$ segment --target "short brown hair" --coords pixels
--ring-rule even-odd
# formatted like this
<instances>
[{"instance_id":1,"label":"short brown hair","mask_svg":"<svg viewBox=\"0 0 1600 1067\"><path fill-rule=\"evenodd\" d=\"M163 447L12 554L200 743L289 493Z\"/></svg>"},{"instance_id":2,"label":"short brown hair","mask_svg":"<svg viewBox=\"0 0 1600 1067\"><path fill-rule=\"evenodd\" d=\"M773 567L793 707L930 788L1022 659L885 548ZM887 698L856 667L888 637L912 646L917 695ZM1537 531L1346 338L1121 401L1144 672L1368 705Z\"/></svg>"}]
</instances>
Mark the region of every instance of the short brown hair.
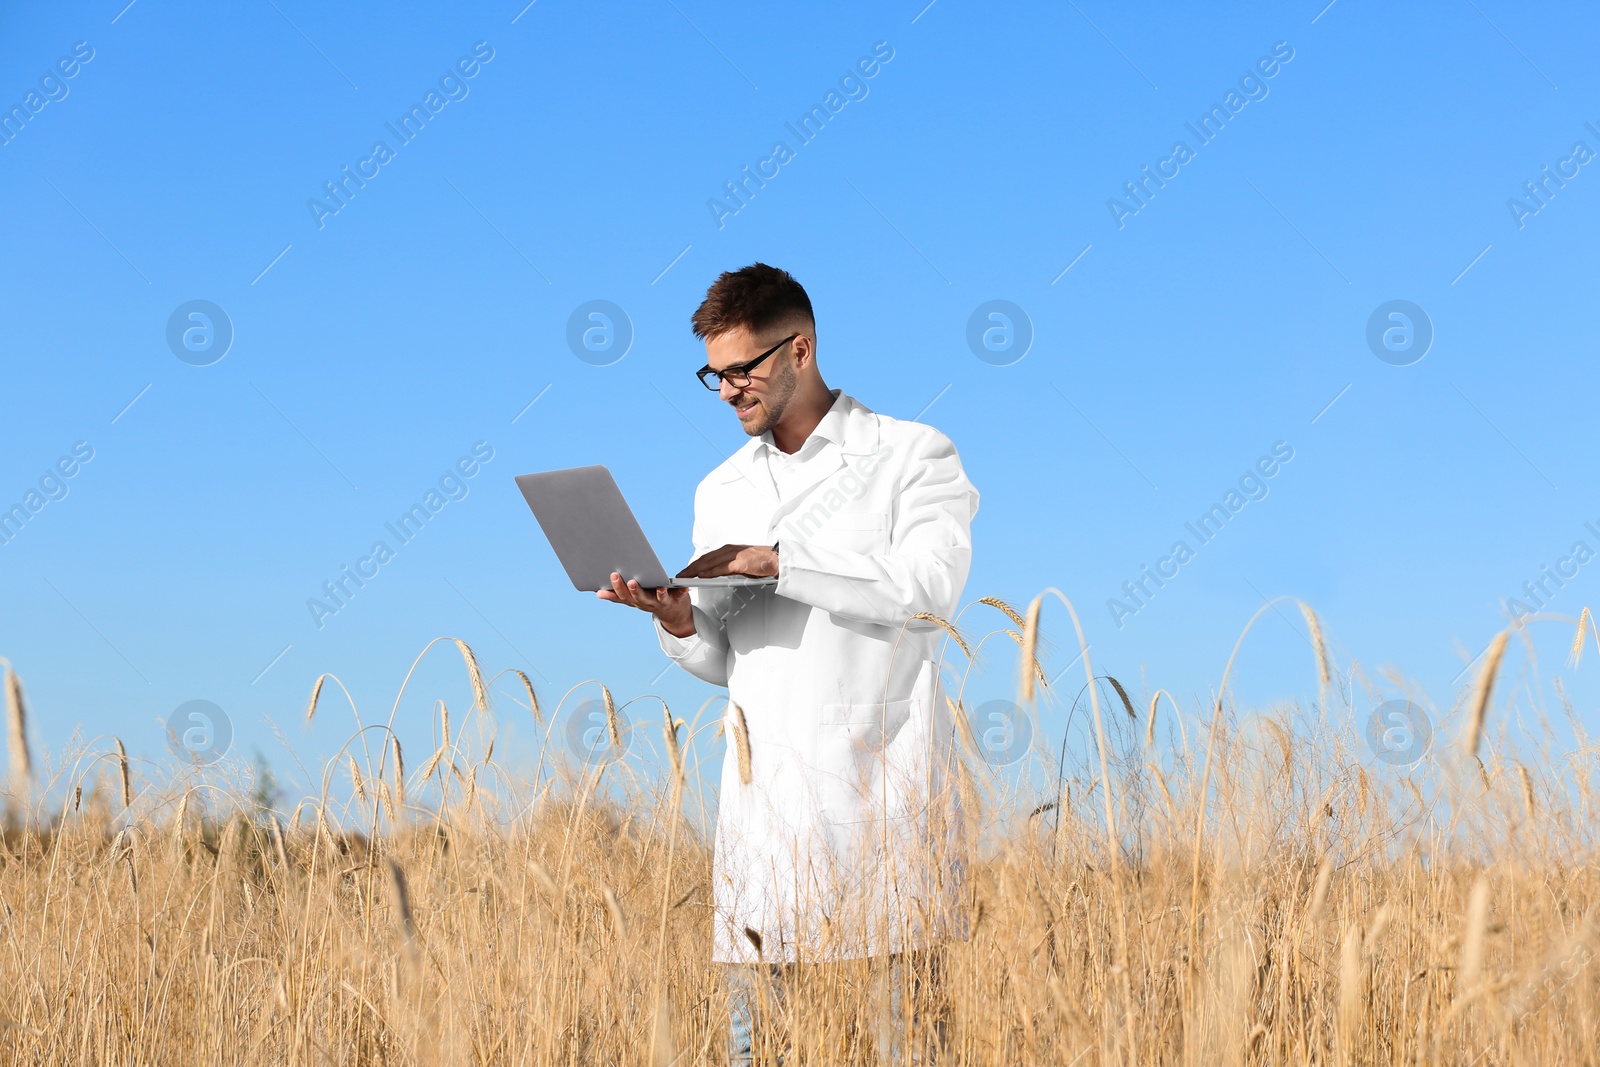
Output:
<instances>
[{"instance_id":1,"label":"short brown hair","mask_svg":"<svg viewBox=\"0 0 1600 1067\"><path fill-rule=\"evenodd\" d=\"M708 289L705 299L693 315L691 321L695 336L703 340L743 327L755 335L793 317L803 317L814 326L814 317L810 300L803 287L786 271L758 262L735 271L722 273Z\"/></svg>"}]
</instances>

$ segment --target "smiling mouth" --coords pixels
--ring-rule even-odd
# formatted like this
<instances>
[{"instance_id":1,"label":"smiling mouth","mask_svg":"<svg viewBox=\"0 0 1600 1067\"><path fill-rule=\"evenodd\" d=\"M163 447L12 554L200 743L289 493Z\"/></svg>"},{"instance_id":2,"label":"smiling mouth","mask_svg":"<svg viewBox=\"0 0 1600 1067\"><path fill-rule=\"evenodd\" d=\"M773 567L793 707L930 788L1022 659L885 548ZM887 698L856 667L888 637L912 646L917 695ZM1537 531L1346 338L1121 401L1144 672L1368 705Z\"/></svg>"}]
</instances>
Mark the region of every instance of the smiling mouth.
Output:
<instances>
[{"instance_id":1,"label":"smiling mouth","mask_svg":"<svg viewBox=\"0 0 1600 1067\"><path fill-rule=\"evenodd\" d=\"M747 404L741 405L736 402L733 405L737 413L742 416L753 410L757 402L753 397Z\"/></svg>"}]
</instances>

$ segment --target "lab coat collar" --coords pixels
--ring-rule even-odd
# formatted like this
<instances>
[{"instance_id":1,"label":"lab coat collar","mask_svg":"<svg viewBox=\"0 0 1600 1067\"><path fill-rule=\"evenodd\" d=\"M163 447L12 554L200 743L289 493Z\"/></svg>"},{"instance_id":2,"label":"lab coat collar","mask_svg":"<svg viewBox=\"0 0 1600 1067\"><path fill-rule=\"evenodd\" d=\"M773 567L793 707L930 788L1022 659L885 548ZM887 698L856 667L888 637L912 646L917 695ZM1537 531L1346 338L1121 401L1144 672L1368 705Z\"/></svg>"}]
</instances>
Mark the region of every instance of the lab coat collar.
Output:
<instances>
[{"instance_id":1,"label":"lab coat collar","mask_svg":"<svg viewBox=\"0 0 1600 1067\"><path fill-rule=\"evenodd\" d=\"M849 462L848 457L874 454L879 448L878 422L872 410L837 387L831 391L835 397L834 403L812 434L822 433L838 445L836 462L817 472L813 485L836 472ZM770 486L770 480L762 467L765 460L760 447L765 444L772 448L770 430L746 442L725 464L720 481L726 483L741 480L754 487ZM771 489L762 489L768 497L772 496Z\"/></svg>"},{"instance_id":2,"label":"lab coat collar","mask_svg":"<svg viewBox=\"0 0 1600 1067\"><path fill-rule=\"evenodd\" d=\"M802 451L815 440L822 439L840 445L844 435L845 414L848 404L841 387L829 391L834 400L802 446ZM766 454L779 450L773 433L770 428L755 439L755 459L764 458Z\"/></svg>"}]
</instances>

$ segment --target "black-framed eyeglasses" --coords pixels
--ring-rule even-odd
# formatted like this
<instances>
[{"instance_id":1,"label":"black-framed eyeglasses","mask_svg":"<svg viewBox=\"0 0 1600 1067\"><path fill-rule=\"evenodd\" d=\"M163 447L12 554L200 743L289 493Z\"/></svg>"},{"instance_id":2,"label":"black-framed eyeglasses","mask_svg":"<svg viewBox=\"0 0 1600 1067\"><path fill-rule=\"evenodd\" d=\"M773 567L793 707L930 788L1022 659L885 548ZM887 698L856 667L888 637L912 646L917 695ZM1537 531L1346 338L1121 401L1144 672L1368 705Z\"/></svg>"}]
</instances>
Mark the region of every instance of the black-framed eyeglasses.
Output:
<instances>
[{"instance_id":1,"label":"black-framed eyeglasses","mask_svg":"<svg viewBox=\"0 0 1600 1067\"><path fill-rule=\"evenodd\" d=\"M788 336L758 356L744 363L728 367L720 371L713 369L709 364L697 371L696 376L707 389L715 392L720 391L720 382L725 381L735 388L742 389L750 384L749 372L784 346L800 336L798 332Z\"/></svg>"}]
</instances>

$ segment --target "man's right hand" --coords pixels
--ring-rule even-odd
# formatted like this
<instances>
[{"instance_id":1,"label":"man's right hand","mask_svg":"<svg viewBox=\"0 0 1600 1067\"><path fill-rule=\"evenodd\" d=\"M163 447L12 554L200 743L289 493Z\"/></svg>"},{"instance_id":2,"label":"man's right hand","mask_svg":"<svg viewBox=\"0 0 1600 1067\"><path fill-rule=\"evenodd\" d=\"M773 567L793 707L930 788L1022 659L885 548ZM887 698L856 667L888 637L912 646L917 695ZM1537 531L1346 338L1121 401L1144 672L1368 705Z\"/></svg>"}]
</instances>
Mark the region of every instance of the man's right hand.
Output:
<instances>
[{"instance_id":1,"label":"man's right hand","mask_svg":"<svg viewBox=\"0 0 1600 1067\"><path fill-rule=\"evenodd\" d=\"M644 588L635 580L624 581L618 571L610 574L612 589L597 591L597 598L631 605L658 617L667 632L679 638L687 638L696 632L687 588Z\"/></svg>"}]
</instances>

